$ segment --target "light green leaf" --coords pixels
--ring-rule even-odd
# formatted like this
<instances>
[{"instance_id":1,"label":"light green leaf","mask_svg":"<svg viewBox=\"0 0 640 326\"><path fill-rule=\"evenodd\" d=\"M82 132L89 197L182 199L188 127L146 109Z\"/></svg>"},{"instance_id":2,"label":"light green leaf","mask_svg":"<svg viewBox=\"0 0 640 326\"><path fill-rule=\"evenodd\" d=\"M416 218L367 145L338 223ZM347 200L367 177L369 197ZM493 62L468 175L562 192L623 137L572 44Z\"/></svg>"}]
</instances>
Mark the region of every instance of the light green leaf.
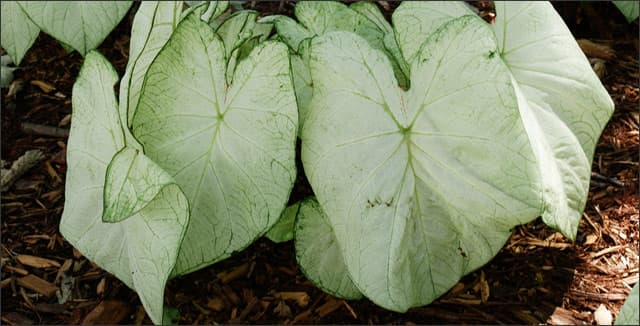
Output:
<instances>
[{"instance_id":1,"label":"light green leaf","mask_svg":"<svg viewBox=\"0 0 640 326\"><path fill-rule=\"evenodd\" d=\"M304 1L296 4L295 9L295 15L302 25L315 35L322 35L331 31L351 31L361 36L373 44L377 48L381 48L375 45L381 44L383 36L383 31L379 29L377 25L359 12L350 8L342 3L331 1Z\"/></svg>"},{"instance_id":2,"label":"light green leaf","mask_svg":"<svg viewBox=\"0 0 640 326\"><path fill-rule=\"evenodd\" d=\"M0 8L1 29L0 31L1 45L11 57L12 61L18 66L27 51L33 44L39 35L40 30L29 18L16 1L0 1Z\"/></svg>"},{"instance_id":3,"label":"light green leaf","mask_svg":"<svg viewBox=\"0 0 640 326\"><path fill-rule=\"evenodd\" d=\"M256 11L248 10L245 10L235 13L221 23L221 25L215 30L222 40L224 45L226 58L230 58L232 51L254 36L253 31L258 14Z\"/></svg>"},{"instance_id":4,"label":"light green leaf","mask_svg":"<svg viewBox=\"0 0 640 326\"><path fill-rule=\"evenodd\" d=\"M361 299L363 295L351 280L338 243L325 214L315 198L310 198L301 202L295 225L295 240L296 258L301 269L307 278L325 292L337 297L347 299Z\"/></svg>"},{"instance_id":5,"label":"light green leaf","mask_svg":"<svg viewBox=\"0 0 640 326\"><path fill-rule=\"evenodd\" d=\"M274 242L279 243L288 241L293 239L294 223L300 207L302 200L296 203L286 207L278 221L273 226L265 235L268 239Z\"/></svg>"},{"instance_id":6,"label":"light green leaf","mask_svg":"<svg viewBox=\"0 0 640 326\"><path fill-rule=\"evenodd\" d=\"M237 55L232 55L232 57L236 57L237 62L245 59L257 45L266 40L265 34L259 34L254 36L246 41L239 47L233 51L238 51ZM273 27L266 24L256 24L255 27L256 32L261 33L265 31L264 26L269 26L269 31Z\"/></svg>"},{"instance_id":7,"label":"light green leaf","mask_svg":"<svg viewBox=\"0 0 640 326\"><path fill-rule=\"evenodd\" d=\"M133 133L143 146L147 155L175 178L189 200L191 216L190 222L173 275L180 275L214 263L245 247L268 230L276 222L285 206L296 175L294 162L297 115L286 45L268 40L261 43L236 68L232 84L228 85L225 80L226 66L224 45L216 33L197 17L190 15L181 22L171 38L149 69L137 111L133 120Z\"/></svg>"},{"instance_id":8,"label":"light green leaf","mask_svg":"<svg viewBox=\"0 0 640 326\"><path fill-rule=\"evenodd\" d=\"M399 86L406 89L410 86L408 81L409 67L401 54L401 51L395 39L394 30L376 5L370 2L361 1L351 4L350 8L360 13L376 25L383 34L382 44L384 49L388 54L391 60L396 78L398 78ZM379 38L375 43L379 48Z\"/></svg>"},{"instance_id":9,"label":"light green leaf","mask_svg":"<svg viewBox=\"0 0 640 326\"><path fill-rule=\"evenodd\" d=\"M216 32L221 38L225 46L225 50L227 61L226 79L228 84L232 82L234 72L238 62L246 58L253 48L268 37L273 27L271 24L261 23L256 23L256 19L258 15L257 11L244 10L233 14L221 23Z\"/></svg>"},{"instance_id":10,"label":"light green leaf","mask_svg":"<svg viewBox=\"0 0 640 326\"><path fill-rule=\"evenodd\" d=\"M379 8L374 3L362 1L361 2L357 2L350 5L350 8L362 14L377 26L384 34L388 34L393 33L393 29L389 23L382 14Z\"/></svg>"},{"instance_id":11,"label":"light green leaf","mask_svg":"<svg viewBox=\"0 0 640 326\"><path fill-rule=\"evenodd\" d=\"M71 46L83 55L89 51L98 47L126 14L131 5L132 1L33 1L19 1L20 6L40 29L58 40Z\"/></svg>"},{"instance_id":12,"label":"light green leaf","mask_svg":"<svg viewBox=\"0 0 640 326\"><path fill-rule=\"evenodd\" d=\"M382 307L397 311L405 311L410 307L428 304L455 284L461 276L481 266L494 256L509 236L511 228L534 219L542 212L534 153L530 149L507 68L496 54L498 44L486 24L478 16L466 16L450 23L426 41L413 63L411 71L411 89L405 92L399 89L388 58L353 33L335 32L314 38L311 48L311 71L314 82L314 94L302 134L302 160L309 180L334 232L352 280L363 294Z\"/></svg>"},{"instance_id":13,"label":"light green leaf","mask_svg":"<svg viewBox=\"0 0 640 326\"><path fill-rule=\"evenodd\" d=\"M640 3L637 1L612 1L613 3L620 11L625 17L629 23L635 20L639 17L640 13Z\"/></svg>"},{"instance_id":14,"label":"light green leaf","mask_svg":"<svg viewBox=\"0 0 640 326\"><path fill-rule=\"evenodd\" d=\"M313 82L310 77L308 65L308 53L305 52L308 47L311 37L333 31L351 31L365 38L375 49L387 51L387 45L394 46L395 42L385 44L385 33L389 31L388 23L384 24L384 18L377 7L372 4L353 4L349 7L342 3L330 1L309 1L298 3L295 8L295 14L301 24L298 24L287 16L271 16L260 19L266 22L273 22L279 35L292 50L291 63L300 119L299 125L302 130L313 90ZM390 52L389 55L392 59L393 68L400 81L400 86L405 88L408 84L406 74L402 69L405 65L397 63L395 58ZM391 52L400 50L391 48Z\"/></svg>"},{"instance_id":15,"label":"light green leaf","mask_svg":"<svg viewBox=\"0 0 640 326\"><path fill-rule=\"evenodd\" d=\"M388 26L381 22L384 18L378 8L372 4L353 4L349 7L342 3L330 1L305 1L297 4L295 8L295 14L300 23L315 35L320 35L332 31L348 31L353 32L366 39L373 48L383 51L387 51L384 40L389 30ZM402 71L401 66L390 53L388 53L396 76L399 80L400 87L407 87L406 75L408 72Z\"/></svg>"},{"instance_id":16,"label":"light green leaf","mask_svg":"<svg viewBox=\"0 0 640 326\"><path fill-rule=\"evenodd\" d=\"M215 29L219 24L219 20L224 19L225 16L229 16L227 10L229 6L229 1L185 1L189 6L188 10L183 11L181 15L181 19L193 13L198 16L199 16L201 20L205 22Z\"/></svg>"},{"instance_id":17,"label":"light green leaf","mask_svg":"<svg viewBox=\"0 0 640 326\"><path fill-rule=\"evenodd\" d=\"M166 43L179 22L182 5L182 1L164 1L152 2L141 2L133 22L130 43L129 60L123 77L120 84L119 112L120 112L122 125L129 127L138 104L140 93L142 89L144 78L149 67L159 52ZM134 147L135 141L131 138L127 127L126 134L127 144Z\"/></svg>"},{"instance_id":18,"label":"light green leaf","mask_svg":"<svg viewBox=\"0 0 640 326\"><path fill-rule=\"evenodd\" d=\"M452 19L465 15L474 15L473 11L463 1L431 1L427 2L413 1L404 1L393 13L392 18L395 34L395 38L400 48L404 58L409 65L413 62L418 55L424 41L441 26Z\"/></svg>"},{"instance_id":19,"label":"light green leaf","mask_svg":"<svg viewBox=\"0 0 640 326\"><path fill-rule=\"evenodd\" d=\"M630 293L622 307L615 321L615 325L640 325L640 305L639 301L640 299L639 295L640 289L639 283L637 283L632 289Z\"/></svg>"},{"instance_id":20,"label":"light green leaf","mask_svg":"<svg viewBox=\"0 0 640 326\"><path fill-rule=\"evenodd\" d=\"M118 223L106 223L102 222L103 192L107 167L113 156L125 146L113 86L117 80L117 73L104 57L97 52L88 52L73 90L73 121L69 137L67 157L68 167L65 192L65 205L60 225L60 233L86 257L117 277L128 286L137 291L147 312L154 323L162 324L164 287L169 275L173 268L188 220L188 202L177 187L164 187L146 207L127 219ZM158 169L152 165L146 164L149 169Z\"/></svg>"},{"instance_id":21,"label":"light green leaf","mask_svg":"<svg viewBox=\"0 0 640 326\"><path fill-rule=\"evenodd\" d=\"M598 138L613 111L613 103L563 21L548 2L519 2L495 2L497 19L490 27L498 39L499 55L509 68L518 97L520 114L525 124L530 143L535 153L539 172L539 190L543 195L545 209L542 218L546 224L560 231L569 239L574 240L587 197L592 159ZM443 22L464 14L464 10L451 5L428 2L410 2L402 4L394 14L394 20L407 28L396 27L399 42L407 61L412 62L411 56L417 44L438 29ZM418 27L419 33L410 29L410 21Z\"/></svg>"},{"instance_id":22,"label":"light green leaf","mask_svg":"<svg viewBox=\"0 0 640 326\"><path fill-rule=\"evenodd\" d=\"M280 36L285 44L289 45L294 53L298 52L300 44L303 40L313 37L315 35L303 26L299 24L289 17L281 15L274 15L261 18L258 22L267 23L272 23L275 27L279 36Z\"/></svg>"},{"instance_id":23,"label":"light green leaf","mask_svg":"<svg viewBox=\"0 0 640 326\"><path fill-rule=\"evenodd\" d=\"M200 18L204 21L210 24L214 22L216 18L217 18L228 9L229 5L229 1L208 1L206 9L203 13Z\"/></svg>"}]
</instances>

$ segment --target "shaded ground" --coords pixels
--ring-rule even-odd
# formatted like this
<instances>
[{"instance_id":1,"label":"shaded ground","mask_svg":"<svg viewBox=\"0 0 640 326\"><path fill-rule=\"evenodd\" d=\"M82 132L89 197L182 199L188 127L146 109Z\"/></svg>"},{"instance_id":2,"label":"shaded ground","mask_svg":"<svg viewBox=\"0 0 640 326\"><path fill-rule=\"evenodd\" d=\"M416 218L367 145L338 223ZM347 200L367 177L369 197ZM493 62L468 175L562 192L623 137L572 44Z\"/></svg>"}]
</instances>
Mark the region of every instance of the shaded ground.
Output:
<instances>
[{"instance_id":1,"label":"shaded ground","mask_svg":"<svg viewBox=\"0 0 640 326\"><path fill-rule=\"evenodd\" d=\"M413 309L405 314L393 313L377 307L368 300L343 301L324 294L307 281L296 265L292 243L276 244L262 238L246 250L220 263L168 282L166 302L180 310L180 324L231 323L289 324L294 323L370 323L419 324L440 323L573 324L594 322L593 313L601 304L615 316L631 288L638 280L638 123L638 55L637 24L627 24L610 3L586 4L555 4L577 37L590 39L614 50L617 56L605 60L603 82L616 103L616 110L597 146L589 198L576 243L572 244L538 220L518 228L500 253L482 269L466 277L446 295L427 307ZM71 107L71 88L83 60L76 52L69 55L47 35L41 35L22 63L22 69L16 72L13 95L2 89L2 159L12 163L28 149L41 149L47 157L2 194L2 293L2 324L75 324L84 322L123 323L127 324L150 323L136 294L112 276L89 262L58 234L58 225L64 201L65 145ZM111 61L121 76L126 65L131 14L108 38L100 49ZM291 3L248 3L264 13L291 13ZM304 197L309 190L300 179L292 197ZM72 299L59 305L56 291ZM387 13L396 5L384 3ZM24 254L47 259L39 261Z\"/></svg>"}]
</instances>

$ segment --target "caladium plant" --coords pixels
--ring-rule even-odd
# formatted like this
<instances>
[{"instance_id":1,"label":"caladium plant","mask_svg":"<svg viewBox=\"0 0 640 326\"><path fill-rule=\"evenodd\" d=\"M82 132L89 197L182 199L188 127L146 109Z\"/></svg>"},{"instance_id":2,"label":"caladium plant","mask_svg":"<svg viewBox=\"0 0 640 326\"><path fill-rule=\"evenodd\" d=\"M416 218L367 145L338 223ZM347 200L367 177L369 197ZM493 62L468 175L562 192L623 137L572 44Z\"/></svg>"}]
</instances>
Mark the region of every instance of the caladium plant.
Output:
<instances>
[{"instance_id":1,"label":"caladium plant","mask_svg":"<svg viewBox=\"0 0 640 326\"><path fill-rule=\"evenodd\" d=\"M83 55L89 51L98 47L107 36L116 26L128 11L132 3L131 1L3 1L0 3L2 26L1 42L3 48L9 53L14 63L18 65L26 52L36 39L41 30L58 40L65 46L76 50Z\"/></svg>"},{"instance_id":2,"label":"caladium plant","mask_svg":"<svg viewBox=\"0 0 640 326\"><path fill-rule=\"evenodd\" d=\"M239 37L263 35L265 27L246 24L248 18L239 14L231 17L214 31L208 24L221 13L220 3L207 3L182 13L182 2L143 2L134 20L131 41L130 59L120 86L120 102L116 101L113 86L118 80L116 72L104 57L92 50L88 53L73 90L73 122L68 143L66 199L60 230L67 240L87 257L137 291L153 323L169 323L163 308L164 287L168 279L214 263L243 248L270 229L284 209L296 175L294 160L297 129L297 114L286 45L274 41L256 42L238 42ZM234 17L240 17L251 30L222 27L234 25Z\"/></svg>"},{"instance_id":3,"label":"caladium plant","mask_svg":"<svg viewBox=\"0 0 640 326\"><path fill-rule=\"evenodd\" d=\"M398 311L427 304L445 292L464 275L482 266L498 252L515 226L542 216L544 222L573 240L586 201L592 157L597 139L614 109L611 100L557 12L546 2L496 2L497 19L491 26L478 17L464 3L438 2L405 2L394 12L392 33L385 44L397 44L398 50L382 49L352 26L309 36L307 64L313 91L306 111L301 132L303 166L319 203L326 220L308 221L323 214L299 214L295 224L307 231L311 224L319 232L294 232L296 245L336 239L333 246L305 246L307 251L322 248L324 255L341 256L348 278L338 274L334 280L319 279L322 266L298 255L302 270L326 291L342 297L357 297L355 290L385 308ZM276 22L279 35L295 49L306 42L291 41L308 36L300 27L288 21L289 34ZM403 84L397 68L408 78Z\"/></svg>"},{"instance_id":4,"label":"caladium plant","mask_svg":"<svg viewBox=\"0 0 640 326\"><path fill-rule=\"evenodd\" d=\"M486 24L463 3L407 2L394 11L392 27L372 3L303 2L296 5L296 20L276 15L256 22L257 12L244 11L219 19L227 4L206 3L182 12L180 2L144 2L135 18L132 35L130 60L120 86L119 104L112 89L118 78L110 64L97 52L89 52L73 92L74 120L68 146L67 199L61 225L61 233L86 256L137 290L154 323L164 323L162 297L166 280L222 260L267 232L276 242L295 238L296 256L305 275L325 291L342 298L368 298L387 309L402 311L431 302L455 284L462 276L482 266L498 252L515 226L539 217L572 240L585 203L594 145L613 109L612 102L563 22L548 3L496 3L496 24ZM295 138L301 123L302 163L316 197L290 206L276 226L295 180ZM269 39L272 24L276 26L277 40Z\"/></svg>"}]
</instances>

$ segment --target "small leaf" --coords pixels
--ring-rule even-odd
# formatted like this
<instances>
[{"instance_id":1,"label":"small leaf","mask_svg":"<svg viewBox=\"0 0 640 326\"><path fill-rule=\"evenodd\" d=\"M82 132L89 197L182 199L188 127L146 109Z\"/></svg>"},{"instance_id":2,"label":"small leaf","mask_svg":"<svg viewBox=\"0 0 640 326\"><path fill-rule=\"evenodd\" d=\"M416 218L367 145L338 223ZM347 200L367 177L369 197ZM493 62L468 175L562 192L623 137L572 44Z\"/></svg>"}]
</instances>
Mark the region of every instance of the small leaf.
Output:
<instances>
[{"instance_id":1,"label":"small leaf","mask_svg":"<svg viewBox=\"0 0 640 326\"><path fill-rule=\"evenodd\" d=\"M425 40L440 27L445 23L455 18L467 15L473 15L474 13L464 2L440 1L431 1L427 3L416 1L407 1L402 3L393 13L392 20L394 24L395 38L407 63L411 64L417 56Z\"/></svg>"},{"instance_id":2,"label":"small leaf","mask_svg":"<svg viewBox=\"0 0 640 326\"><path fill-rule=\"evenodd\" d=\"M104 222L113 223L123 220L137 213L145 207L158 196L158 194L164 187L174 184L172 178L152 161L139 151L129 147L125 147L115 155L107 167L104 194L104 207L102 219Z\"/></svg>"},{"instance_id":3,"label":"small leaf","mask_svg":"<svg viewBox=\"0 0 640 326\"><path fill-rule=\"evenodd\" d=\"M383 33L388 34L393 34L393 29L389 23L382 14L378 6L373 3L364 1L360 1L352 4L348 7L362 14L377 26Z\"/></svg>"},{"instance_id":4,"label":"small leaf","mask_svg":"<svg viewBox=\"0 0 640 326\"><path fill-rule=\"evenodd\" d=\"M289 46L294 52L298 51L301 42L306 39L313 37L314 34L288 16L277 15L260 18L259 22L266 23L272 23L275 27L279 36L282 38L283 42Z\"/></svg>"},{"instance_id":5,"label":"small leaf","mask_svg":"<svg viewBox=\"0 0 640 326\"><path fill-rule=\"evenodd\" d=\"M222 22L216 30L216 32L221 38L225 47L225 52L227 60L227 64L226 79L228 84L232 83L234 73L238 62L247 57L253 48L266 39L271 32L273 25L264 23L256 23L257 12L248 10L244 10L233 14Z\"/></svg>"},{"instance_id":6,"label":"small leaf","mask_svg":"<svg viewBox=\"0 0 640 326\"><path fill-rule=\"evenodd\" d=\"M257 11L246 10L235 13L221 23L216 32L222 40L224 45L226 59L230 58L232 52L246 41L254 36L253 30L256 23L256 19L258 15Z\"/></svg>"},{"instance_id":7,"label":"small leaf","mask_svg":"<svg viewBox=\"0 0 640 326\"><path fill-rule=\"evenodd\" d=\"M278 221L275 224L265 235L269 239L274 242L279 243L288 241L293 239L294 223L300 207L302 201L300 201L287 207L286 207Z\"/></svg>"}]
</instances>

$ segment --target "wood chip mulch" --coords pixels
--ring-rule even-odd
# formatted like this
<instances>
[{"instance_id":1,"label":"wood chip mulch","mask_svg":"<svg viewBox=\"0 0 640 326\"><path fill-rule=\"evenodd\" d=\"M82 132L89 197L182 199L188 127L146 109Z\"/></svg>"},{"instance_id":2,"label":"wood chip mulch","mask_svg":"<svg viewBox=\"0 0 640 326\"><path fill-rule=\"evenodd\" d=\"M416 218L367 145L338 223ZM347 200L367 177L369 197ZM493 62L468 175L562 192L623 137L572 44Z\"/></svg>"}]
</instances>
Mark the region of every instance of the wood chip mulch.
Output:
<instances>
[{"instance_id":1,"label":"wood chip mulch","mask_svg":"<svg viewBox=\"0 0 640 326\"><path fill-rule=\"evenodd\" d=\"M246 250L222 262L169 282L165 297L167 304L180 310L180 324L240 323L281 324L319 323L326 324L540 324L593 324L595 310L609 312L614 319L639 275L638 183L639 113L638 39L633 30L624 32L626 21L616 16L601 18L618 22L617 27L598 34L592 31L578 36L610 49L616 54L600 63L603 82L616 104L616 109L597 146L588 201L576 242L572 244L538 220L517 228L501 252L483 268L463 278L453 289L429 306L412 309L405 314L393 313L377 307L368 300L348 301L337 299L323 293L306 280L296 265L292 243L276 244L262 238ZM70 122L72 85L83 59L76 53L68 54L50 37L42 34L26 56L10 89L2 89L2 159L12 163L28 150L40 150L45 156L1 195L1 306L1 322L8 325L47 324L150 324L136 294L111 275L94 265L68 244L59 234L58 225L64 202L66 139ZM111 60L121 76L126 65L131 14L108 38L99 50ZM250 2L260 10L291 14L291 2L270 4ZM304 197L310 189L300 185L293 196ZM568 11L573 15L588 16L583 12ZM566 16L567 9L558 8ZM612 6L600 3L594 6Z\"/></svg>"}]
</instances>

